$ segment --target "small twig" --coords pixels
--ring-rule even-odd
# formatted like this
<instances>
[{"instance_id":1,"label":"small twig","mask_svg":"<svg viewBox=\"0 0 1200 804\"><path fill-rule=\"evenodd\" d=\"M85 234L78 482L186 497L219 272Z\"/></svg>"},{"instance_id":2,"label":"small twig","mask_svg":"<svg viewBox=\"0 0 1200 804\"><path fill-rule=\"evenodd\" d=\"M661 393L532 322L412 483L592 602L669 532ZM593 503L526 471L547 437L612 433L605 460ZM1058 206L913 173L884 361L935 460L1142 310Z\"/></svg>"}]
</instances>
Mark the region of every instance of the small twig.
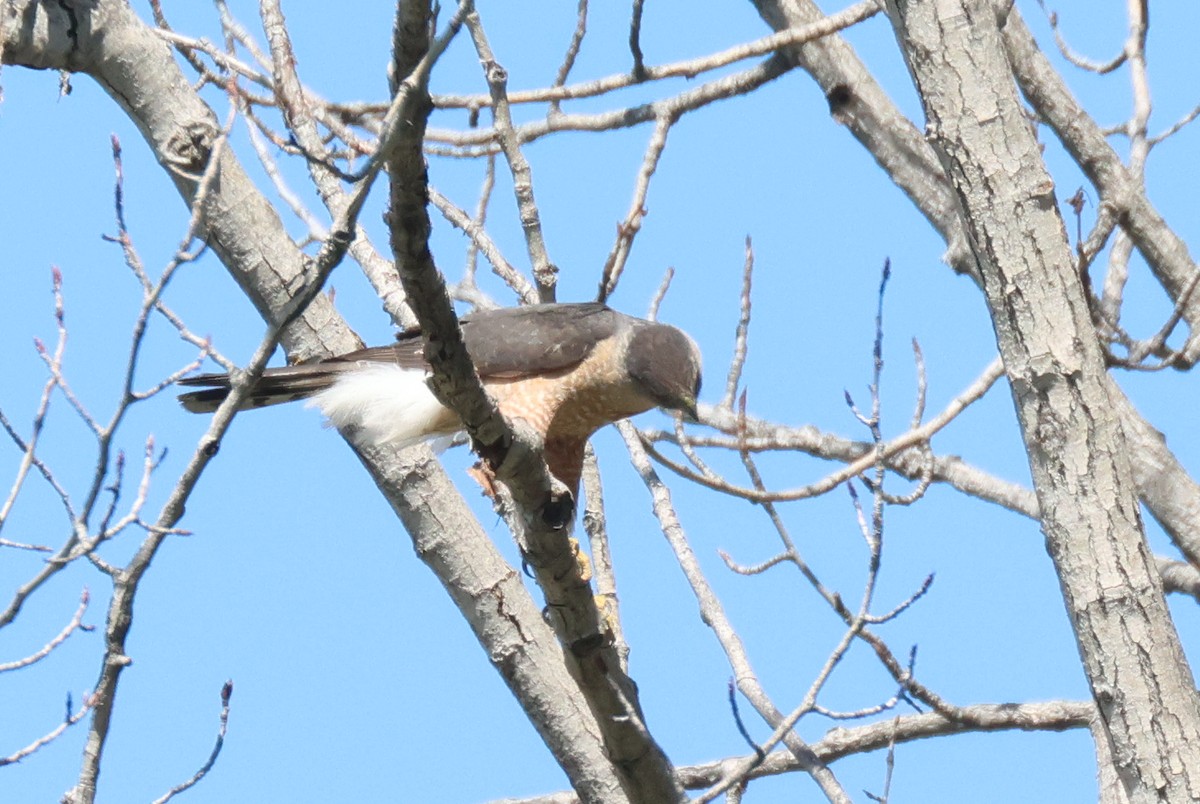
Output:
<instances>
[{"instance_id":1,"label":"small twig","mask_svg":"<svg viewBox=\"0 0 1200 804\"><path fill-rule=\"evenodd\" d=\"M195 773L192 777L170 789L167 793L155 800L153 804L164 804L176 795L183 792L198 783L213 767L222 749L227 730L230 710L230 700L233 688L233 680L227 680L221 688L221 698L222 708L220 713L218 734L213 748L207 760Z\"/></svg>"},{"instance_id":2,"label":"small twig","mask_svg":"<svg viewBox=\"0 0 1200 804\"><path fill-rule=\"evenodd\" d=\"M499 248L483 228L479 216L473 218L430 185L428 192L430 202L442 213L443 217L467 236L472 248L482 252L491 265L495 274L504 281L506 285L516 293L523 303L532 304L538 301L538 293L525 277L505 259Z\"/></svg>"},{"instance_id":3,"label":"small twig","mask_svg":"<svg viewBox=\"0 0 1200 804\"><path fill-rule=\"evenodd\" d=\"M683 427L682 419L676 415L673 422L677 445L688 460L698 471L706 477L717 482L721 481L719 475L704 462L696 450L692 446Z\"/></svg>"},{"instance_id":4,"label":"small twig","mask_svg":"<svg viewBox=\"0 0 1200 804\"><path fill-rule=\"evenodd\" d=\"M628 672L627 662L630 649L622 632L615 575L605 512L603 491L598 463L594 450L589 442L585 450L582 480L585 498L583 525L588 537L598 604L602 611L603 623L609 631L624 671Z\"/></svg>"},{"instance_id":5,"label":"small twig","mask_svg":"<svg viewBox=\"0 0 1200 804\"><path fill-rule=\"evenodd\" d=\"M1197 105L1168 128L1162 132L1148 139L1150 145L1155 146L1168 139L1193 122L1200 116L1200 105Z\"/></svg>"},{"instance_id":6,"label":"small twig","mask_svg":"<svg viewBox=\"0 0 1200 804\"><path fill-rule=\"evenodd\" d=\"M754 751L760 762L767 757L765 753L754 741L744 723L739 710L737 702L737 691L735 680L731 677L728 683L728 697L732 714L738 731L750 748Z\"/></svg>"},{"instance_id":7,"label":"small twig","mask_svg":"<svg viewBox=\"0 0 1200 804\"><path fill-rule=\"evenodd\" d=\"M477 231L486 235L485 227L488 209L495 184L496 170L496 160L494 154L490 154L485 157L485 166L484 177L474 215L470 220ZM466 284L475 285L477 273L477 259L480 247L475 237L469 235L466 260L463 277L459 284Z\"/></svg>"},{"instance_id":8,"label":"small twig","mask_svg":"<svg viewBox=\"0 0 1200 804\"><path fill-rule=\"evenodd\" d=\"M90 711L96 700L94 695L85 695L79 709L75 713L70 713L71 703L71 698L68 693L67 702L67 715L57 727L28 745L8 755L0 758L0 767L2 767L19 762L54 740L69 728L79 722Z\"/></svg>"},{"instance_id":9,"label":"small twig","mask_svg":"<svg viewBox=\"0 0 1200 804\"><path fill-rule=\"evenodd\" d=\"M576 26L566 53L551 88L560 88L564 86L580 50L587 28L588 0L579 0ZM559 113L561 99L555 98L550 103L548 113L552 115Z\"/></svg>"},{"instance_id":10,"label":"small twig","mask_svg":"<svg viewBox=\"0 0 1200 804\"><path fill-rule=\"evenodd\" d=\"M103 489L110 493L109 504L102 517L98 528L99 538L108 533L111 521L120 498L124 474L125 455L123 450L118 450L114 465L112 481Z\"/></svg>"},{"instance_id":11,"label":"small twig","mask_svg":"<svg viewBox=\"0 0 1200 804\"><path fill-rule=\"evenodd\" d=\"M874 705L862 707L852 711L846 711L832 710L824 706L815 704L812 708L813 713L830 719L840 721L861 720L866 718L873 717L892 710L900 703L901 697L897 693L887 700Z\"/></svg>"},{"instance_id":12,"label":"small twig","mask_svg":"<svg viewBox=\"0 0 1200 804\"><path fill-rule=\"evenodd\" d=\"M893 737L889 742L885 765L886 768L882 794L878 795L865 791L864 792L869 798L882 804L887 804L890 794L890 790L893 777L895 762L895 736L900 720L898 715L893 722Z\"/></svg>"},{"instance_id":13,"label":"small twig","mask_svg":"<svg viewBox=\"0 0 1200 804\"><path fill-rule=\"evenodd\" d=\"M722 408L732 409L747 355L748 332L751 316L751 294L754 260L754 254L751 238L747 236L745 242L745 257L743 269L743 280L740 295L739 319L735 334L734 352L727 377L725 395L721 403Z\"/></svg>"},{"instance_id":14,"label":"small twig","mask_svg":"<svg viewBox=\"0 0 1200 804\"><path fill-rule=\"evenodd\" d=\"M930 572L925 578L917 590L890 611L882 615L871 615L866 617L867 622L874 625L882 624L894 619L914 604L928 592L936 576Z\"/></svg>"},{"instance_id":15,"label":"small twig","mask_svg":"<svg viewBox=\"0 0 1200 804\"><path fill-rule=\"evenodd\" d=\"M300 198L288 185L279 168L279 164L268 150L260 127L252 124L247 103L242 106L243 115L246 119L246 129L252 146L260 164L274 187L277 195L292 212L307 228L310 238L320 241L328 237L328 228L320 223Z\"/></svg>"},{"instance_id":16,"label":"small twig","mask_svg":"<svg viewBox=\"0 0 1200 804\"><path fill-rule=\"evenodd\" d=\"M1171 314L1156 334L1146 341L1130 343L1128 356L1122 359L1111 355L1107 356L1110 362L1128 369L1144 371L1157 371L1168 367L1185 368L1189 365L1185 353L1166 349L1166 342L1182 319L1188 304L1200 281L1200 271L1192 278L1178 299ZM1153 364L1144 364L1145 359L1152 354L1161 355L1160 362Z\"/></svg>"},{"instance_id":17,"label":"small twig","mask_svg":"<svg viewBox=\"0 0 1200 804\"><path fill-rule=\"evenodd\" d=\"M771 54L795 45L813 41L853 26L879 13L881 8L874 0L860 0L852 6L809 23L777 32L748 43L741 44L708 56L645 69L645 81L682 77L691 79L703 73L719 69L739 61ZM640 83L628 71L580 84L510 92L508 98L510 104L549 103L554 101L595 97ZM439 108L478 109L490 105L491 98L485 95L437 95L435 100Z\"/></svg>"},{"instance_id":18,"label":"small twig","mask_svg":"<svg viewBox=\"0 0 1200 804\"><path fill-rule=\"evenodd\" d=\"M1054 36L1055 41L1060 53L1068 62L1081 69L1101 75L1110 73L1126 62L1127 52L1123 50L1116 56L1107 62L1097 62L1077 53L1070 47L1061 33L1058 23L1058 13L1047 9L1043 0L1038 0L1039 5L1045 14Z\"/></svg>"},{"instance_id":19,"label":"small twig","mask_svg":"<svg viewBox=\"0 0 1200 804\"><path fill-rule=\"evenodd\" d=\"M872 467L879 458L875 452L868 453L821 480L805 486L779 491L760 491L723 480L716 482L663 455L649 440L643 438L647 452L666 467L686 478L702 485L756 502L772 501L776 502L797 500L821 495ZM1004 373L1002 362L997 358L966 390L948 404L942 412L921 427L907 432L881 446L882 458L886 460L907 449L925 442L955 419L965 408L983 396ZM707 419L707 414L702 406L701 419Z\"/></svg>"},{"instance_id":20,"label":"small twig","mask_svg":"<svg viewBox=\"0 0 1200 804\"><path fill-rule=\"evenodd\" d=\"M31 468L38 468L46 479L55 485L48 470L36 456L36 446L47 416L53 390L58 383L52 371L43 388L34 414L29 437L23 440L0 410L0 424L16 444L22 455L16 475L7 497L0 507L0 531L2 531ZM52 268L52 286L54 291L56 319L59 325L53 361L57 365L61 365L67 338L67 331L63 323L62 276L58 268ZM65 491L58 487L57 492L69 511L71 507Z\"/></svg>"},{"instance_id":21,"label":"small twig","mask_svg":"<svg viewBox=\"0 0 1200 804\"><path fill-rule=\"evenodd\" d=\"M88 607L90 595L86 586L81 593L80 603L74 615L62 631L36 652L28 656L12 662L0 664L0 673L20 669L34 664L47 656L77 630L90 631L95 627L82 625L82 619Z\"/></svg>"},{"instance_id":22,"label":"small twig","mask_svg":"<svg viewBox=\"0 0 1200 804\"><path fill-rule=\"evenodd\" d=\"M640 82L644 81L646 77L646 70L640 42L641 27L644 5L644 0L633 0L633 6L630 26L629 43L631 54L633 58L632 76L635 81Z\"/></svg>"},{"instance_id":23,"label":"small twig","mask_svg":"<svg viewBox=\"0 0 1200 804\"><path fill-rule=\"evenodd\" d=\"M507 161L512 174L517 205L540 302L555 302L557 269L551 262L545 244L539 211L534 197L532 171L521 150L520 139L515 131L507 98L507 71L497 62L489 44L477 11L472 8L465 16L465 22L470 32L484 70L492 100L492 107L496 138Z\"/></svg>"},{"instance_id":24,"label":"small twig","mask_svg":"<svg viewBox=\"0 0 1200 804\"><path fill-rule=\"evenodd\" d=\"M653 467L634 427L628 421L619 423L617 427L624 440L632 462L651 495L656 518L699 603L703 620L712 628L732 668L740 690L770 725L776 728L774 745L783 740L788 748L831 801L848 804L850 800L834 774L823 762L810 762L812 754L804 740L791 730L796 721L788 722L763 690L754 671L744 646L711 586L705 577L694 552L689 544L671 500L670 492ZM731 778L722 790L737 782Z\"/></svg>"},{"instance_id":25,"label":"small twig","mask_svg":"<svg viewBox=\"0 0 1200 804\"><path fill-rule=\"evenodd\" d=\"M12 541L7 539L0 538L0 547L9 547L15 549L25 550L39 552L52 552L54 549L46 545L38 545Z\"/></svg>"},{"instance_id":26,"label":"small twig","mask_svg":"<svg viewBox=\"0 0 1200 804\"><path fill-rule=\"evenodd\" d=\"M650 302L647 313L647 320L656 321L658 316L659 310L669 290L675 274L674 267L668 266Z\"/></svg>"},{"instance_id":27,"label":"small twig","mask_svg":"<svg viewBox=\"0 0 1200 804\"><path fill-rule=\"evenodd\" d=\"M794 67L786 58L776 55L745 71L721 77L693 89L686 90L673 97L595 114L560 114L514 127L514 135L522 145L560 131L608 131L632 127L653 121L668 113L682 115L721 100L746 94L788 72ZM427 132L426 148L428 152L451 156L478 157L494 151L498 133L494 128L475 128L464 131L430 128ZM465 150L460 153L450 149L438 149L436 143L444 143Z\"/></svg>"},{"instance_id":28,"label":"small twig","mask_svg":"<svg viewBox=\"0 0 1200 804\"><path fill-rule=\"evenodd\" d=\"M914 363L917 375L917 393L913 416L911 421L910 428L915 428L919 426L924 415L927 395L927 375L925 361L918 340L914 337L911 342L914 355Z\"/></svg>"},{"instance_id":29,"label":"small twig","mask_svg":"<svg viewBox=\"0 0 1200 804\"><path fill-rule=\"evenodd\" d=\"M606 302L615 289L623 272L635 237L640 230L642 221L648 212L645 205L650 183L667 143L667 137L671 127L683 112L668 107L655 119L655 127L648 144L635 184L634 197L626 217L617 227L617 237L603 268L597 301Z\"/></svg>"}]
</instances>

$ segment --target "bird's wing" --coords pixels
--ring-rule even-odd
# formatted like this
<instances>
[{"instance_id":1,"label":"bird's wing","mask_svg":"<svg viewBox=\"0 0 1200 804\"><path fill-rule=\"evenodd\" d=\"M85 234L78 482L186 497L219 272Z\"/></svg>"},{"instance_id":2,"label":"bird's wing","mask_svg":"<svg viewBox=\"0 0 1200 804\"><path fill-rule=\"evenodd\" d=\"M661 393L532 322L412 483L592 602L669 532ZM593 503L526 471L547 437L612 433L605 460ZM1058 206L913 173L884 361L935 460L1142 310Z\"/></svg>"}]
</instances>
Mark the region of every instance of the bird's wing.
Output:
<instances>
[{"instance_id":1,"label":"bird's wing","mask_svg":"<svg viewBox=\"0 0 1200 804\"><path fill-rule=\"evenodd\" d=\"M466 347L481 377L520 377L541 375L568 368L583 361L600 342L616 334L623 320L620 314L599 303L534 305L480 313L464 317L462 326Z\"/></svg>"},{"instance_id":2,"label":"bird's wing","mask_svg":"<svg viewBox=\"0 0 1200 804\"><path fill-rule=\"evenodd\" d=\"M599 303L534 305L477 312L463 317L461 323L465 345L481 378L516 378L546 374L576 365L588 356L597 343L615 334L621 322L621 315ZM390 363L405 368L429 368L423 356L424 342L420 330L409 330L398 335L396 342L388 346L367 348L322 361L314 365L368 363Z\"/></svg>"},{"instance_id":3,"label":"bird's wing","mask_svg":"<svg viewBox=\"0 0 1200 804\"><path fill-rule=\"evenodd\" d=\"M464 316L461 323L466 347L481 378L520 378L549 374L581 363L598 343L615 334L626 318L600 303L534 305L483 311ZM400 333L395 342L386 346L366 348L323 360L264 370L243 407L261 407L309 397L332 386L340 376L365 364L395 365L403 369L429 370L424 357L424 340L419 329ZM179 385L206 388L181 395L180 402L191 412L212 412L227 395L231 380L227 374L206 374L180 379Z\"/></svg>"}]
</instances>

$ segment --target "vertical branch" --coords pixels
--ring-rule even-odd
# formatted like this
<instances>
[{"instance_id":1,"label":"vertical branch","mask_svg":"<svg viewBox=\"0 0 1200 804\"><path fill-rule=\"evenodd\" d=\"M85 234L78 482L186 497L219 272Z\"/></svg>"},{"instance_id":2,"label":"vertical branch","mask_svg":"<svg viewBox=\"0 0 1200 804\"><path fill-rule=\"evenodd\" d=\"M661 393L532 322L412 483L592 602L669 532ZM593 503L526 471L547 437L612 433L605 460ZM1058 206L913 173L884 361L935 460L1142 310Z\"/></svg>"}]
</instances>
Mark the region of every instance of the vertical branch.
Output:
<instances>
[{"instance_id":1,"label":"vertical branch","mask_svg":"<svg viewBox=\"0 0 1200 804\"><path fill-rule=\"evenodd\" d=\"M596 583L596 595L604 624L611 636L615 651L621 662L622 671L628 674L628 659L630 648L624 637L621 625L619 603L605 511L605 506L600 472L594 449L589 441L586 448L582 476L582 481L586 500L583 518L584 529L588 536L592 561L593 576Z\"/></svg>"},{"instance_id":2,"label":"vertical branch","mask_svg":"<svg viewBox=\"0 0 1200 804\"><path fill-rule=\"evenodd\" d=\"M398 97L407 92L413 100L398 116L402 122L387 150L391 183L388 222L398 268L426 336L426 357L434 370L429 384L436 395L462 418L479 452L493 467L516 502L523 532L517 534L553 611L555 630L566 647L564 657L577 682L567 689L545 687L554 680L536 666L523 665L524 656L495 661L581 797L596 802L598 786L606 786L615 772L625 793L635 802L670 802L682 799L682 790L668 761L645 727L633 682L621 672L620 663L599 622L591 591L567 534L574 515L571 494L549 476L534 437L522 426L513 431L484 391L465 348L446 290L428 247L427 177L422 147L427 118L432 106L428 93L427 75L405 61L417 57L426 39L430 7L403 3L398 17L393 72ZM580 691L595 717L609 758L596 765L594 752L581 762L576 744L577 726L560 718L543 718L540 704L547 696L575 702ZM439 576L453 596L467 596L458 576ZM399 508L414 535L413 511ZM470 3L463 3L458 11L470 18ZM432 567L443 557L436 554L427 558ZM590 741L584 748L599 748ZM486 645L491 637L480 634Z\"/></svg>"},{"instance_id":3,"label":"vertical branch","mask_svg":"<svg viewBox=\"0 0 1200 804\"><path fill-rule=\"evenodd\" d=\"M552 87L559 88L564 86L577 57L587 30L588 0L579 0L577 16L577 23L567 50ZM560 113L561 98L556 97L551 100L548 111L549 116L553 116Z\"/></svg>"},{"instance_id":4,"label":"vertical branch","mask_svg":"<svg viewBox=\"0 0 1200 804\"><path fill-rule=\"evenodd\" d=\"M1129 20L1129 33L1123 52L1124 59L1129 64L1134 106L1133 115L1125 126L1130 142L1129 171L1137 181L1144 183L1146 162L1150 148L1148 125L1152 107L1146 60L1146 40L1148 29L1148 11L1146 0L1127 0ZM1118 229L1111 252L1103 289L1102 309L1107 319L1115 325L1119 322L1124 290L1129 273L1129 262L1133 249L1133 241L1123 229Z\"/></svg>"},{"instance_id":5,"label":"vertical branch","mask_svg":"<svg viewBox=\"0 0 1200 804\"><path fill-rule=\"evenodd\" d=\"M385 216L396 266L409 301L425 335L425 356L434 370L429 383L436 396L459 413L474 440L476 450L494 465L502 463L513 438L494 403L486 394L466 350L446 287L429 249L428 178L423 149L424 134L432 105L428 89L432 11L428 3L400 3L394 33L392 74L394 122L387 141L380 144L380 157L387 161L389 180L389 207ZM470 3L461 4L452 26L468 13Z\"/></svg>"},{"instance_id":6,"label":"vertical branch","mask_svg":"<svg viewBox=\"0 0 1200 804\"><path fill-rule=\"evenodd\" d=\"M748 330L752 311L751 298L752 279L754 264L754 254L751 239L748 235L745 241L745 259L743 269L743 280L740 294L739 319L735 334L734 352L727 378L725 393L720 406L732 411L748 350Z\"/></svg>"},{"instance_id":7,"label":"vertical branch","mask_svg":"<svg viewBox=\"0 0 1200 804\"><path fill-rule=\"evenodd\" d=\"M667 137L671 127L678 119L679 110L673 107L658 115L635 185L634 196L625 220L618 224L616 241L607 259L602 273L597 300L604 303L615 289L626 264L635 237L647 212L645 203L650 183L667 143Z\"/></svg>"},{"instance_id":8,"label":"vertical branch","mask_svg":"<svg viewBox=\"0 0 1200 804\"><path fill-rule=\"evenodd\" d=\"M92 718L77 784L62 798L66 804L92 804L95 799L103 752L109 735L119 681L125 668L133 662L125 651L141 581L157 553L183 515L187 501L214 456L237 411L279 343L285 329L302 316L314 299L318 297L326 279L345 255L354 220L342 218L314 261L312 277L269 325L246 371L235 372L231 391L218 409L143 543L124 567L111 567L93 557L93 562L112 578L113 588L105 630L105 650L93 698ZM118 409L109 425L97 434L101 456L89 501L89 508L106 471L107 455L112 436L133 399L131 392L132 375L143 340L145 321L178 263L174 261L144 300L127 365L125 389ZM185 244L208 223L204 213L209 192L216 186L227 138L237 106L231 103L230 116L205 163L193 204Z\"/></svg>"},{"instance_id":9,"label":"vertical branch","mask_svg":"<svg viewBox=\"0 0 1200 804\"><path fill-rule=\"evenodd\" d=\"M1050 127L1099 193L1102 206L1112 206L1123 230L1128 234L1154 274L1173 301L1178 302L1183 298L1198 270L1186 243L1168 225L1146 196L1137 179L1121 161L1099 126L1083 109L1041 51L1016 8L1011 8L1002 30L1003 42L1013 74L1023 94L1035 111ZM1185 351L1188 360L1195 360L1200 352L1200 299L1194 293L1186 304L1183 317L1192 329Z\"/></svg>"},{"instance_id":10,"label":"vertical branch","mask_svg":"<svg viewBox=\"0 0 1200 804\"><path fill-rule=\"evenodd\" d=\"M489 44L477 12L472 9L466 16L466 23L470 31L483 68L491 96L496 135L512 174L517 205L540 301L555 302L557 269L550 261L544 240L539 212L534 197L532 171L520 147L520 140L514 128L507 95L507 71L497 62Z\"/></svg>"},{"instance_id":11,"label":"vertical branch","mask_svg":"<svg viewBox=\"0 0 1200 804\"><path fill-rule=\"evenodd\" d=\"M58 336L54 351L50 357L51 372L40 395L33 419L30 434L22 443L18 442L22 455L14 481L6 498L0 506L0 531L2 531L28 474L37 461L36 452L38 441L48 413L52 393L57 385L57 380L67 340L67 332L64 321L62 286L62 273L55 267L52 272L52 280ZM0 411L0 423L9 429L7 420ZM12 618L0 616L0 628ZM15 435L15 431L10 430L10 434Z\"/></svg>"},{"instance_id":12,"label":"vertical branch","mask_svg":"<svg viewBox=\"0 0 1200 804\"><path fill-rule=\"evenodd\" d=\"M330 152L319 130L311 107L296 70L296 61L279 0L260 0L260 11L270 45L276 99L293 139L304 151L311 179L323 202L334 218L338 219L347 214L356 215L351 209L355 202L342 188L339 175L330 166ZM356 225L350 246L397 325L407 328L415 325L416 321L397 285L394 268L386 264L370 246L365 230ZM419 57L411 63L414 69L420 61ZM369 186L372 178L364 177L365 184Z\"/></svg>"},{"instance_id":13,"label":"vertical branch","mask_svg":"<svg viewBox=\"0 0 1200 804\"><path fill-rule=\"evenodd\" d=\"M478 231L483 232L486 223L487 213L495 183L495 171L496 163L495 154L489 153L485 158L485 173L476 207L475 214L470 220L471 225ZM472 286L476 285L479 246L477 238L470 236L463 275L461 282Z\"/></svg>"},{"instance_id":14,"label":"vertical branch","mask_svg":"<svg viewBox=\"0 0 1200 804\"><path fill-rule=\"evenodd\" d=\"M644 5L644 0L633 0L633 5L630 25L629 44L633 60L632 75L639 82L646 79L646 69L644 63L644 58L640 43L641 27Z\"/></svg>"}]
</instances>

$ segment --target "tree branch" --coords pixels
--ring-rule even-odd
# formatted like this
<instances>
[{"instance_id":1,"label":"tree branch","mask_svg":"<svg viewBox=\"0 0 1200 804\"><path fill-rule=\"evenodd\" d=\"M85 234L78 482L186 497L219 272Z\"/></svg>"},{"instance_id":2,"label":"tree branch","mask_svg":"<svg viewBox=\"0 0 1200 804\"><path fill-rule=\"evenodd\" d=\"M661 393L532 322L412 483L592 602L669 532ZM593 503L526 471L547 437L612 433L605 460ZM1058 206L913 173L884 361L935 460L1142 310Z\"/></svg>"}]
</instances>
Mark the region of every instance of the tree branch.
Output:
<instances>
[{"instance_id":1,"label":"tree branch","mask_svg":"<svg viewBox=\"0 0 1200 804\"><path fill-rule=\"evenodd\" d=\"M541 455L541 445L528 427L513 428L485 393L467 353L443 282L428 247L427 178L422 148L427 115L432 107L424 80L419 80L409 89L422 95L390 158L391 200L388 216L397 266L426 338L426 356L434 370L430 385L440 400L459 414L474 442L476 451L492 466L517 503L521 533L517 535L543 589L559 637L567 647L566 656L605 739L605 746L632 801L662 802L679 800L682 794L668 761L643 724L635 686L622 672L618 656L604 632L588 581L576 557L576 546L567 538L574 515L571 493L549 474ZM414 38L422 34L420 25L408 20L397 25L395 77L407 75L405 61L418 51ZM548 737L547 744L559 759L569 748ZM572 779L578 790L585 780Z\"/></svg>"}]
</instances>

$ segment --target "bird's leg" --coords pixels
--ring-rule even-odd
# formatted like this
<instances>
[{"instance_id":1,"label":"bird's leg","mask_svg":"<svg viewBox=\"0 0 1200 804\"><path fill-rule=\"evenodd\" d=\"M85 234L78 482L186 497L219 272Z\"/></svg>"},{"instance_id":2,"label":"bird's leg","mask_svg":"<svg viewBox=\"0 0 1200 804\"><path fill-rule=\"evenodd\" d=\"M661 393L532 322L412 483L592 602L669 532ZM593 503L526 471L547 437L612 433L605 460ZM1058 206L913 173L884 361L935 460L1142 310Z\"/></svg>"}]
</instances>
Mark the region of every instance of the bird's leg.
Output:
<instances>
[{"instance_id":1,"label":"bird's leg","mask_svg":"<svg viewBox=\"0 0 1200 804\"><path fill-rule=\"evenodd\" d=\"M575 511L575 496L571 488L560 479L551 464L549 472L545 471L546 461L552 459L550 445L545 444L540 433L522 418L514 417L509 423L513 430L514 438L498 465L486 455L484 461L493 478L505 483L519 500L522 509L532 515L540 517L544 525L556 530L566 529L573 520ZM511 478L533 479L538 478L543 481L536 487L514 488ZM582 460L582 445L579 451Z\"/></svg>"},{"instance_id":2,"label":"bird's leg","mask_svg":"<svg viewBox=\"0 0 1200 804\"><path fill-rule=\"evenodd\" d=\"M553 484L546 502L541 509L541 516L544 523L557 531L566 528L573 519L575 508L574 498L565 485L551 477ZM477 482L485 496L494 501L498 499L499 491L497 487L498 473L487 460L480 459L466 472Z\"/></svg>"}]
</instances>

